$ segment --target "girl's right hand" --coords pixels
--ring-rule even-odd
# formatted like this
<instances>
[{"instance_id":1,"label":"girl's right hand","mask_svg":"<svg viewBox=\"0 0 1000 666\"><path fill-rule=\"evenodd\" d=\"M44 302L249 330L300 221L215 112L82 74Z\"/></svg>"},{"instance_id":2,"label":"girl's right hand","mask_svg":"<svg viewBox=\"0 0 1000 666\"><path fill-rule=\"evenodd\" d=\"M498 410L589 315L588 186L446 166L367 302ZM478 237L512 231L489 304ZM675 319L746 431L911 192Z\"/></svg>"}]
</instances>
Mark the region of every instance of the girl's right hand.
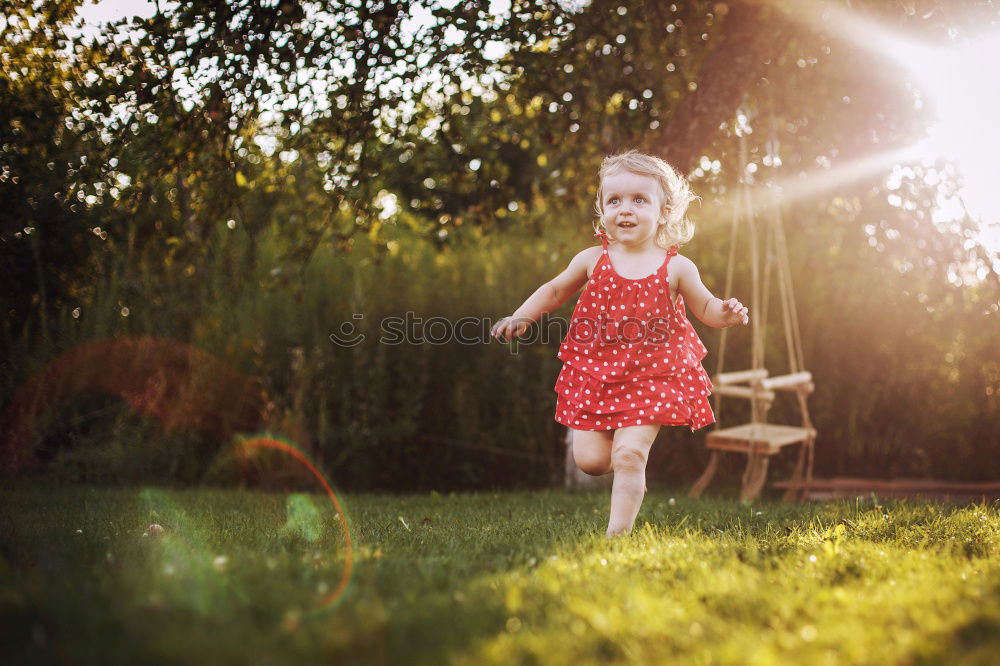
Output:
<instances>
[{"instance_id":1,"label":"girl's right hand","mask_svg":"<svg viewBox=\"0 0 1000 666\"><path fill-rule=\"evenodd\" d=\"M515 319L512 315L501 319L491 328L491 335L500 339L508 342L513 338L520 337L529 328L531 321L525 318L521 318Z\"/></svg>"}]
</instances>

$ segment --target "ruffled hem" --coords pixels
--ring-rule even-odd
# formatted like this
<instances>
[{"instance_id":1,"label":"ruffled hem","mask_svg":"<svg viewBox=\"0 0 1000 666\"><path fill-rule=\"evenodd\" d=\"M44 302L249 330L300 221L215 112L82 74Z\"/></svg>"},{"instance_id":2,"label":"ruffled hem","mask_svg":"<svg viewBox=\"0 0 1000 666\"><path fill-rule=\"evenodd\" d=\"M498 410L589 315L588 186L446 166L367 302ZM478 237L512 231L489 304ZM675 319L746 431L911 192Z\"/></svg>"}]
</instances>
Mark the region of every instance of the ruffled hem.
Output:
<instances>
[{"instance_id":1,"label":"ruffled hem","mask_svg":"<svg viewBox=\"0 0 1000 666\"><path fill-rule=\"evenodd\" d=\"M606 383L569 365L565 365L556 382L557 401L555 419L559 423L571 428L586 430L607 430L634 425L652 424L673 425L687 425L693 431L716 422L708 398L713 387L703 368L691 369L691 379L683 382L678 375L639 379L635 381Z\"/></svg>"},{"instance_id":2,"label":"ruffled hem","mask_svg":"<svg viewBox=\"0 0 1000 666\"><path fill-rule=\"evenodd\" d=\"M597 414L578 408L574 411L571 405L561 400L557 401L555 421L571 429L592 431L611 430L630 426L658 424L669 426L688 426L692 432L716 422L707 398L702 405L678 403L670 405L671 411L642 413L645 410L631 410L610 416ZM686 419L679 416L685 413L691 414ZM702 410L706 413L699 415ZM696 418L697 414L703 418Z\"/></svg>"}]
</instances>

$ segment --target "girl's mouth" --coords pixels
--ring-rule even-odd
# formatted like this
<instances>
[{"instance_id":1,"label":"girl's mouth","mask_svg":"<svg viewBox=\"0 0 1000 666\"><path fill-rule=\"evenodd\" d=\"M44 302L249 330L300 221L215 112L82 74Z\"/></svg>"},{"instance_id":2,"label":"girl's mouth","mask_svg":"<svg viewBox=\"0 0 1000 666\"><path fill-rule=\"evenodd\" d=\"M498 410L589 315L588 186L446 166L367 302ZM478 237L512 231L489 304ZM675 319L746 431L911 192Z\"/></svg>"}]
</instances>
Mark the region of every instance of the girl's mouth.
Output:
<instances>
[{"instance_id":1,"label":"girl's mouth","mask_svg":"<svg viewBox=\"0 0 1000 666\"><path fill-rule=\"evenodd\" d=\"M617 225L622 228L631 228L635 226L635 222L621 222Z\"/></svg>"}]
</instances>

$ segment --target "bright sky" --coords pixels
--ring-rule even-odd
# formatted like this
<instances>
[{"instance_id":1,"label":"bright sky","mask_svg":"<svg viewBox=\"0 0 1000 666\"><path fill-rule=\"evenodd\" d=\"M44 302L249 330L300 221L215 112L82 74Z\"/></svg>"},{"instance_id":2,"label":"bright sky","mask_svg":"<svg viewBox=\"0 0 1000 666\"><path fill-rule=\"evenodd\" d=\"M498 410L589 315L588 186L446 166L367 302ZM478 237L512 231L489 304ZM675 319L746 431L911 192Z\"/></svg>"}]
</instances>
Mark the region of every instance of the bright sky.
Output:
<instances>
[{"instance_id":1,"label":"bright sky","mask_svg":"<svg viewBox=\"0 0 1000 666\"><path fill-rule=\"evenodd\" d=\"M78 10L78 16L84 20L83 35L94 36L100 32L100 26L106 23L133 16L150 17L155 13L155 4L148 0L90 0Z\"/></svg>"}]
</instances>

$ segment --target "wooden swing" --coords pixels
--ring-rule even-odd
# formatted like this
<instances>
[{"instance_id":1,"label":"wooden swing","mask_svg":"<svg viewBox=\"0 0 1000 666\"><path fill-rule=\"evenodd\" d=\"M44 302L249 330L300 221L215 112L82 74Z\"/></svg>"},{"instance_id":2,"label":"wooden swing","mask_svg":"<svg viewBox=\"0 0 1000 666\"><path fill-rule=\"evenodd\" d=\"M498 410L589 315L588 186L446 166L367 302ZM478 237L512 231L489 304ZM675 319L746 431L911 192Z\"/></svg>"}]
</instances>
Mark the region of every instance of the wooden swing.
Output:
<instances>
[{"instance_id":1,"label":"wooden swing","mask_svg":"<svg viewBox=\"0 0 1000 666\"><path fill-rule=\"evenodd\" d=\"M811 373L805 370L798 320L792 292L791 273L776 190L772 188L773 204L764 230L765 240L763 286L760 279L761 259L751 191L746 173L741 182L738 202L733 212L727 274L724 294L728 297L732 289L736 244L741 220L747 224L751 259L751 297L749 310L751 323L751 368L746 370L723 372L728 329L722 330L713 391L716 428L706 436L706 447L712 451L707 467L689 491L689 497L699 497L712 479L718 466L720 452L728 451L747 455L747 463L742 479L741 500L752 500L758 496L766 480L769 459L788 445L801 444L795 470L783 500L805 500L812 475L816 432L809 417L807 397L814 389ZM776 268L789 367L788 374L771 377L764 361L771 272ZM767 423L767 414L776 396L776 390L796 393L801 413L801 424L796 426ZM750 400L751 422L740 425L720 428L722 397ZM748 164L746 137L741 134L740 146L741 164Z\"/></svg>"}]
</instances>

